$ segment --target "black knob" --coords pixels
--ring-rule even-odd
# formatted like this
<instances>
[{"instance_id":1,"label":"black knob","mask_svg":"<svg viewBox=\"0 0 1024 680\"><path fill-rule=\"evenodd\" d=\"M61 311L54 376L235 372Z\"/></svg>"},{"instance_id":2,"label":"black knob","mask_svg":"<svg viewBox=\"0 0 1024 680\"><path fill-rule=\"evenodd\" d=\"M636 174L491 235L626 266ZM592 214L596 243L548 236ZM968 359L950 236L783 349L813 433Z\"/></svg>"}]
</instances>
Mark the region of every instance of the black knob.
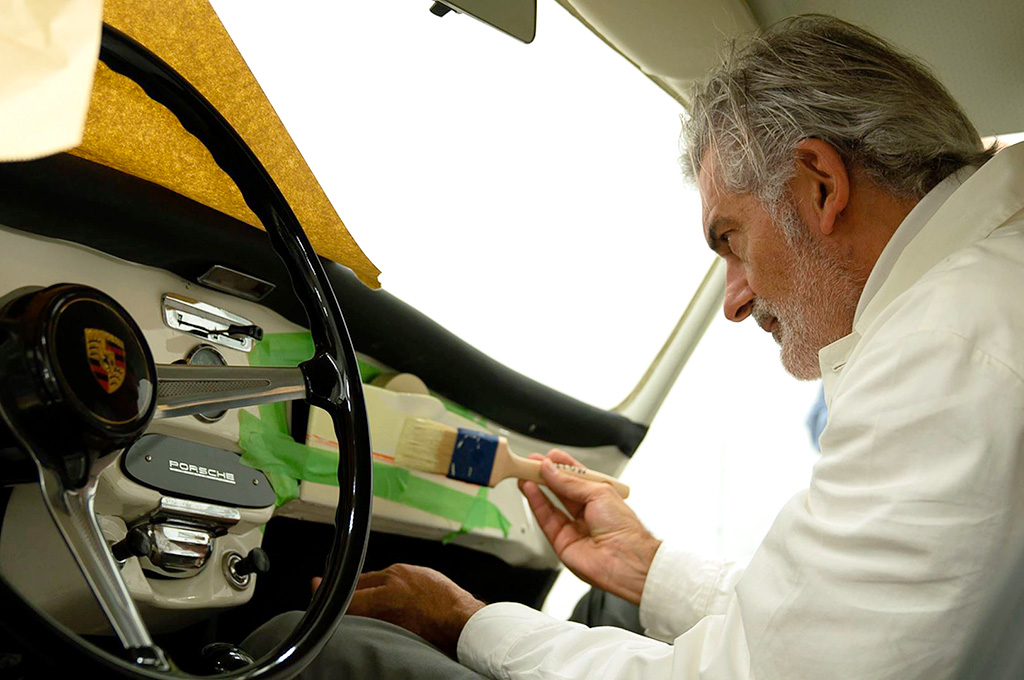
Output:
<instances>
[{"instance_id":1,"label":"black knob","mask_svg":"<svg viewBox=\"0 0 1024 680\"><path fill-rule=\"evenodd\" d=\"M119 561L124 561L133 556L141 557L149 555L152 549L152 543L147 533L140 527L136 527L128 532L125 538L111 547L112 555Z\"/></svg>"},{"instance_id":2,"label":"black knob","mask_svg":"<svg viewBox=\"0 0 1024 680\"><path fill-rule=\"evenodd\" d=\"M218 673L225 673L242 669L254 664L254 659L244 650L228 643L217 642L206 645L201 652L201 656L206 663L211 674Z\"/></svg>"},{"instance_id":3,"label":"black knob","mask_svg":"<svg viewBox=\"0 0 1024 680\"><path fill-rule=\"evenodd\" d=\"M226 331L226 334L232 337L250 337L254 340L258 341L262 340L264 333L262 328L257 325L239 325L231 324Z\"/></svg>"},{"instance_id":4,"label":"black knob","mask_svg":"<svg viewBox=\"0 0 1024 680\"><path fill-rule=\"evenodd\" d=\"M258 547L251 550L246 557L239 560L233 567L233 571L237 576L242 577L252 573L263 574L267 573L270 568L269 557L265 551Z\"/></svg>"},{"instance_id":5,"label":"black knob","mask_svg":"<svg viewBox=\"0 0 1024 680\"><path fill-rule=\"evenodd\" d=\"M430 12L436 16L440 17L444 16L451 11L451 8L444 4L440 2L434 2L430 8Z\"/></svg>"}]
</instances>

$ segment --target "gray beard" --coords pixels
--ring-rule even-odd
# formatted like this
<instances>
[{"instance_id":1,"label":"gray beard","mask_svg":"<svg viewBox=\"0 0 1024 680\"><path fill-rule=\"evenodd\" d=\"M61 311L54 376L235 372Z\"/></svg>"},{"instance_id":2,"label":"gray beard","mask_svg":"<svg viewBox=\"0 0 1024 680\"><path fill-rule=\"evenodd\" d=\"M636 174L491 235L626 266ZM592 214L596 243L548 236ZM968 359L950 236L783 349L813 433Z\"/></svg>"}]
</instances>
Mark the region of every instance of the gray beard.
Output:
<instances>
[{"instance_id":1,"label":"gray beard","mask_svg":"<svg viewBox=\"0 0 1024 680\"><path fill-rule=\"evenodd\" d=\"M753 301L752 314L759 324L774 316L778 321L778 328L773 335L780 346L780 357L785 370L800 380L815 380L822 377L818 357L820 349L852 332L853 315L865 284L837 259L831 257L809 238L802 238L790 248L794 258L794 294L787 302L770 302L758 297Z\"/></svg>"}]
</instances>

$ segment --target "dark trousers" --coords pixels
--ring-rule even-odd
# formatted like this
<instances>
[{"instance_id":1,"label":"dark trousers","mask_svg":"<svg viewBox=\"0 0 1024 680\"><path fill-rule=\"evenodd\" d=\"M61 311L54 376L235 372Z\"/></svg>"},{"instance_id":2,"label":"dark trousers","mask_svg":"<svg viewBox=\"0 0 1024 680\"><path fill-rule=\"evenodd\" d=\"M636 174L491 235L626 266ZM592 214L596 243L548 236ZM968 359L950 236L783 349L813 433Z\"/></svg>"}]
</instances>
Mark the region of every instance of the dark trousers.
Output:
<instances>
[{"instance_id":1,"label":"dark trousers","mask_svg":"<svg viewBox=\"0 0 1024 680\"><path fill-rule=\"evenodd\" d=\"M379 679L415 678L419 680L479 680L482 676L456 662L422 638L399 627L379 620L348 616L343 621L318 658L298 677L302 680ZM570 620L592 626L614 626L641 633L637 607L615 596L599 590L591 590L577 604ZM278 616L262 626L242 643L242 647L258 658L268 652L292 630L301 616L302 612L290 612Z\"/></svg>"}]
</instances>

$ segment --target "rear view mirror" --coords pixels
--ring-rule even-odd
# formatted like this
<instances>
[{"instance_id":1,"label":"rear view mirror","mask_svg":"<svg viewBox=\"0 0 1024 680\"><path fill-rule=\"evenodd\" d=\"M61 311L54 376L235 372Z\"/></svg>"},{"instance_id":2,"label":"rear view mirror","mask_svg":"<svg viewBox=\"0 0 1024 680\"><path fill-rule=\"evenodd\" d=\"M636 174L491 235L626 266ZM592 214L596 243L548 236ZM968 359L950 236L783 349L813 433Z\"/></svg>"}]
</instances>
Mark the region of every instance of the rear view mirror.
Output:
<instances>
[{"instance_id":1,"label":"rear view mirror","mask_svg":"<svg viewBox=\"0 0 1024 680\"><path fill-rule=\"evenodd\" d=\"M526 43L531 43L535 36L536 24L536 0L441 0L434 3L431 11L441 17L451 9L472 16Z\"/></svg>"}]
</instances>

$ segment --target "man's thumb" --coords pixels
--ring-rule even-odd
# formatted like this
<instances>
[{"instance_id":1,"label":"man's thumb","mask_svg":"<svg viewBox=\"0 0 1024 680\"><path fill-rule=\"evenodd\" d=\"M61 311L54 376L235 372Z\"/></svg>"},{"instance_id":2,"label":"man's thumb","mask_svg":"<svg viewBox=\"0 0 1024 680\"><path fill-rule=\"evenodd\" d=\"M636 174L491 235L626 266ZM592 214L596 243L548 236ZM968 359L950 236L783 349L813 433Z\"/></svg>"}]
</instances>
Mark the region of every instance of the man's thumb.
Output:
<instances>
[{"instance_id":1,"label":"man's thumb","mask_svg":"<svg viewBox=\"0 0 1024 680\"><path fill-rule=\"evenodd\" d=\"M540 473L545 485L558 496L562 499L584 504L592 498L595 492L599 490L601 486L607 486L599 482L595 482L562 472L557 467L551 460L545 459L541 464Z\"/></svg>"}]
</instances>

